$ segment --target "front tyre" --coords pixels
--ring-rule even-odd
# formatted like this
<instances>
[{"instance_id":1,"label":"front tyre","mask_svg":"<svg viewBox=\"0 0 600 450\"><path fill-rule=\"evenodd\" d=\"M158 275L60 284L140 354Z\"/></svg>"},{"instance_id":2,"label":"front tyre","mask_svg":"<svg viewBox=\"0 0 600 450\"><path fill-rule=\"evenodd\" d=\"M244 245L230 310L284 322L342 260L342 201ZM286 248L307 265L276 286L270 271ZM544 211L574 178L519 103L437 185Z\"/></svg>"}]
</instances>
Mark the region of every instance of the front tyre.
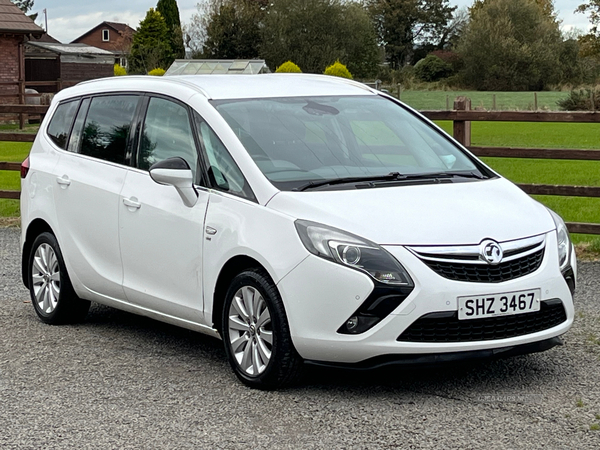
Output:
<instances>
[{"instance_id":1,"label":"front tyre","mask_svg":"<svg viewBox=\"0 0 600 450\"><path fill-rule=\"evenodd\" d=\"M253 269L238 274L232 281L226 295L222 317L222 333L226 354L237 377L245 384L254 388L269 390L292 384L300 378L303 362L293 346L290 334L288 322L280 295L269 276L263 270Z\"/></svg>"},{"instance_id":2,"label":"front tyre","mask_svg":"<svg viewBox=\"0 0 600 450\"><path fill-rule=\"evenodd\" d=\"M44 322L50 324L58 324L73 323L83 320L91 306L89 301L79 299L74 291L67 272L59 245L54 235L48 232L44 232L35 239L31 249L29 260L28 271L31 300L38 317Z\"/></svg>"}]
</instances>

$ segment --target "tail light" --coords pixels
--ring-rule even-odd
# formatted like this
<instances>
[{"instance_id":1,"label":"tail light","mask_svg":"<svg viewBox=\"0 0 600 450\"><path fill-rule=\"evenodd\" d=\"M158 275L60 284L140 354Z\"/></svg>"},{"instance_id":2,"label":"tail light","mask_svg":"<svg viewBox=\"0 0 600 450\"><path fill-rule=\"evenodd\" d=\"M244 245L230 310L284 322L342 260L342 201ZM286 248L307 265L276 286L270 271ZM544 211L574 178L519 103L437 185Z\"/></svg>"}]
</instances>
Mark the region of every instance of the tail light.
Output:
<instances>
[{"instance_id":1,"label":"tail light","mask_svg":"<svg viewBox=\"0 0 600 450\"><path fill-rule=\"evenodd\" d=\"M20 174L20 175L22 179L26 178L27 175L29 171L30 165L29 161L29 157L27 157L23 162L21 165Z\"/></svg>"}]
</instances>

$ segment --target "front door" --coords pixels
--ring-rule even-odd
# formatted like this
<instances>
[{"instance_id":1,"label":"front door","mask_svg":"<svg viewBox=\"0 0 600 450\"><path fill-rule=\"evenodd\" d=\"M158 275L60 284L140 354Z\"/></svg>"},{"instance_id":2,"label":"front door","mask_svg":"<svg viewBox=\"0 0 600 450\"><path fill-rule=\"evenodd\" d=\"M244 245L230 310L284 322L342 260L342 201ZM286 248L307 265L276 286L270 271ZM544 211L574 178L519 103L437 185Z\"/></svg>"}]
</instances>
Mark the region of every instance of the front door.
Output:
<instances>
[{"instance_id":1,"label":"front door","mask_svg":"<svg viewBox=\"0 0 600 450\"><path fill-rule=\"evenodd\" d=\"M173 186L160 185L152 180L148 171L152 164L176 156L184 158L194 173L198 175L198 157L189 110L186 106L170 99L151 97L139 135L139 143L135 167L128 172L120 198L119 213L120 243L124 275L123 287L129 302L142 307L196 323L202 323L203 298L202 293L202 244L204 220L208 203L208 190L199 190L198 200L193 207L186 206Z\"/></svg>"}]
</instances>

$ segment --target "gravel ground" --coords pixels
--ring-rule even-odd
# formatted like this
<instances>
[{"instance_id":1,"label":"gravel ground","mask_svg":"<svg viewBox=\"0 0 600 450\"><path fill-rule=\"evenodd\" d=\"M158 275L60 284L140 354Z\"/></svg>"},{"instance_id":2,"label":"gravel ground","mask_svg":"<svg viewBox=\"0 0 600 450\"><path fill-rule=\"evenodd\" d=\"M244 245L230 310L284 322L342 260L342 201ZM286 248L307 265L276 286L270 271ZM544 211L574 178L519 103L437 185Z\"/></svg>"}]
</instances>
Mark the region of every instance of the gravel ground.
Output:
<instances>
[{"instance_id":1,"label":"gravel ground","mask_svg":"<svg viewBox=\"0 0 600 450\"><path fill-rule=\"evenodd\" d=\"M435 370L385 370L365 373L311 368L301 386L278 392L259 392L242 386L230 371L219 340L94 304L85 324L55 327L42 324L37 318L20 281L19 229L0 227L0 449L79 448L327 448L528 449L599 449L600 441L600 263L581 263L575 327L564 336L566 345L543 353L494 362L446 367Z\"/></svg>"}]
</instances>

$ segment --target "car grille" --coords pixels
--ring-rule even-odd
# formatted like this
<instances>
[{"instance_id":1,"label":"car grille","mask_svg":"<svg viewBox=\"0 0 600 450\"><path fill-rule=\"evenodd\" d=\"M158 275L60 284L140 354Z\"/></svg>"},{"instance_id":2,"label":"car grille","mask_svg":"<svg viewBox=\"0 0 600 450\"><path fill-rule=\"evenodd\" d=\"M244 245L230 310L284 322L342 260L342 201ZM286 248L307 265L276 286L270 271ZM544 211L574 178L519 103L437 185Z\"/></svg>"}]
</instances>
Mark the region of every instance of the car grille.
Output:
<instances>
[{"instance_id":1,"label":"car grille","mask_svg":"<svg viewBox=\"0 0 600 450\"><path fill-rule=\"evenodd\" d=\"M439 275L451 280L469 282L497 283L512 280L535 272L540 266L544 257L545 245L545 235L539 235L517 240L496 243L502 250L502 260L497 264L489 263L484 257L482 248L488 239L477 245L447 246L415 246L407 248L425 264Z\"/></svg>"},{"instance_id":2,"label":"car grille","mask_svg":"<svg viewBox=\"0 0 600 450\"><path fill-rule=\"evenodd\" d=\"M538 251L529 255L493 266L489 265L447 262L423 260L430 268L440 275L451 280L462 281L496 283L511 280L527 275L536 271L540 266L543 259L544 249Z\"/></svg>"},{"instance_id":3,"label":"car grille","mask_svg":"<svg viewBox=\"0 0 600 450\"><path fill-rule=\"evenodd\" d=\"M567 320L566 312L562 303L558 298L541 302L540 311L507 316L465 320L458 320L458 312L441 312L424 315L407 328L396 340L405 342L465 342L495 340L521 336L545 330L561 324Z\"/></svg>"}]
</instances>

